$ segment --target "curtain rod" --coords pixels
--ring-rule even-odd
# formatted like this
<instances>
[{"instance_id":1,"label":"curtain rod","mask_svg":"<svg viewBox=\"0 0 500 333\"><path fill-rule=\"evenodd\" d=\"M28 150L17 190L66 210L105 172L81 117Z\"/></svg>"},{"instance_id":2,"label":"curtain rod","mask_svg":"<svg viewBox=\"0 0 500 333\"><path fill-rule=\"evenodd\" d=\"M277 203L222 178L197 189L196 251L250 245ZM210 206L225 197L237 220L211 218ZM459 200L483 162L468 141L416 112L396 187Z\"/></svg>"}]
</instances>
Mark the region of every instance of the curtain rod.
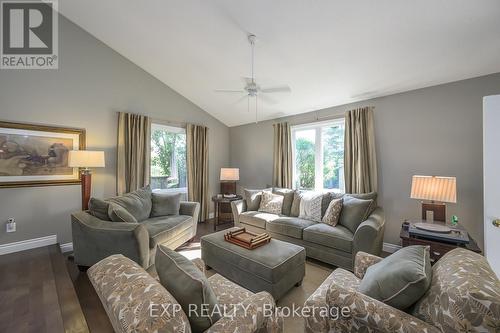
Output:
<instances>
[{"instance_id":1,"label":"curtain rod","mask_svg":"<svg viewBox=\"0 0 500 333\"><path fill-rule=\"evenodd\" d=\"M345 117L345 112L358 108L352 108L338 114L327 115L323 116L318 116L319 110L313 112L317 115L312 119L311 120L308 116L302 119L297 119L297 122L293 121L290 121L290 125L298 125L305 124L309 122L321 121L326 120L333 120ZM373 109L374 111L375 107L373 106L367 106ZM361 107L359 108L363 108L365 107Z\"/></svg>"}]
</instances>

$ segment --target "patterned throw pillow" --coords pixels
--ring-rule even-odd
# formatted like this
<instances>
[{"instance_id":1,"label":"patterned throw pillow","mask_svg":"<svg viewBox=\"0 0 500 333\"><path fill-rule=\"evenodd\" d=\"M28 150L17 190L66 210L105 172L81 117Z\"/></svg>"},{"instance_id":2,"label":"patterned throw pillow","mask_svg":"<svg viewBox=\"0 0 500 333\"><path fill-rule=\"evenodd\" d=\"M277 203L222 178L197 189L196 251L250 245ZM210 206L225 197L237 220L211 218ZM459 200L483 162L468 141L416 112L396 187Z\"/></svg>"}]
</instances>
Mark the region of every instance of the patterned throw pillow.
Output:
<instances>
[{"instance_id":1,"label":"patterned throw pillow","mask_svg":"<svg viewBox=\"0 0 500 333\"><path fill-rule=\"evenodd\" d=\"M336 226L339 220L343 205L343 200L344 199L341 198L337 199L333 199L330 203L323 217L322 222L328 225L332 226Z\"/></svg>"},{"instance_id":2,"label":"patterned throw pillow","mask_svg":"<svg viewBox=\"0 0 500 333\"><path fill-rule=\"evenodd\" d=\"M300 211L299 218L308 220L316 222L321 222L322 218L321 213L321 208L323 197L323 193L311 192L306 192L301 194L300 207Z\"/></svg>"},{"instance_id":3,"label":"patterned throw pillow","mask_svg":"<svg viewBox=\"0 0 500 333\"><path fill-rule=\"evenodd\" d=\"M272 192L268 191L262 191L262 196L260 204L258 211L263 212L274 214L280 214L282 213L282 209L284 197L281 195L273 194Z\"/></svg>"}]
</instances>

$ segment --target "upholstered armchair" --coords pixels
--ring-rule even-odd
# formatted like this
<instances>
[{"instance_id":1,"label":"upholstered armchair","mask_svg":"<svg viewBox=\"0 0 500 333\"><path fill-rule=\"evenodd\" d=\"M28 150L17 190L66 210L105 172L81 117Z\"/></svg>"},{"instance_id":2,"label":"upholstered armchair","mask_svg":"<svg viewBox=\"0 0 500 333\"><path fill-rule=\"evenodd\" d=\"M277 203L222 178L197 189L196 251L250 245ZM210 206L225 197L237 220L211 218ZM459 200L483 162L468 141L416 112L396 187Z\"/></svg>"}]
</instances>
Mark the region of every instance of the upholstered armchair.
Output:
<instances>
[{"instance_id":1,"label":"upholstered armchair","mask_svg":"<svg viewBox=\"0 0 500 333\"><path fill-rule=\"evenodd\" d=\"M158 281L135 262L121 255L112 255L102 260L88 269L87 273L107 313L115 332L179 332L188 333L192 330L187 316L177 301ZM229 315L221 318L204 332L221 333L231 333L235 332L244 333L283 333L283 319L275 307L275 301L269 293L265 292L253 293L226 279L219 274L215 274L208 279L211 287L217 297L219 305L227 306ZM201 259L196 259L192 262L203 272L205 266ZM263 315L270 309L273 315Z\"/></svg>"},{"instance_id":2,"label":"upholstered armchair","mask_svg":"<svg viewBox=\"0 0 500 333\"><path fill-rule=\"evenodd\" d=\"M358 252L355 259L354 274L342 269L336 269L308 299L304 305L312 310L312 316L305 318L305 331L309 333L328 332L352 332L356 331L373 332L398 332L403 333L416 332L497 332L500 328L500 282L483 256L465 249L458 248L447 253L433 266L431 286L420 300L405 312L392 307L359 292L358 288L368 268L383 259L363 252ZM320 308L337 309L347 308L350 315L336 319L320 313Z\"/></svg>"}]
</instances>

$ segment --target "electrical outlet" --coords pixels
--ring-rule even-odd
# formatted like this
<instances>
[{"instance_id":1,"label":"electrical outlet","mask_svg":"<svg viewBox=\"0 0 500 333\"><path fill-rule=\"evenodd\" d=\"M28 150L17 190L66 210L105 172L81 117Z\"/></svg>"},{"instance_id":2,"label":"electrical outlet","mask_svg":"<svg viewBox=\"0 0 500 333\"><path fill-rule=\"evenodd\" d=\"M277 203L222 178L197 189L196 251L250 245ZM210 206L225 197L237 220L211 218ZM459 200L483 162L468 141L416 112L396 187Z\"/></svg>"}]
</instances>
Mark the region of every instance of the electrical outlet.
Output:
<instances>
[{"instance_id":1,"label":"electrical outlet","mask_svg":"<svg viewBox=\"0 0 500 333\"><path fill-rule=\"evenodd\" d=\"M16 230L16 223L14 218L9 218L7 219L6 228L6 232L8 233L15 232Z\"/></svg>"}]
</instances>

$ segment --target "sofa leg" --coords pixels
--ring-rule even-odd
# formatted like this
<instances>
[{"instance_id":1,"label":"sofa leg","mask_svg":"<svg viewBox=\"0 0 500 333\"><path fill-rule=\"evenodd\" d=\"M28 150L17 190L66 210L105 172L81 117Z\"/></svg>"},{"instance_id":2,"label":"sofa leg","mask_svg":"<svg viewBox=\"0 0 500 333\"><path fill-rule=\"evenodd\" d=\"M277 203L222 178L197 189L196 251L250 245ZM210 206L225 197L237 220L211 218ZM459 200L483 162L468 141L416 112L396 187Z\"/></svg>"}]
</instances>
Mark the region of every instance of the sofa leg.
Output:
<instances>
[{"instance_id":1,"label":"sofa leg","mask_svg":"<svg viewBox=\"0 0 500 333\"><path fill-rule=\"evenodd\" d=\"M300 287L302 284L303 280L301 280L295 284L296 287Z\"/></svg>"}]
</instances>

